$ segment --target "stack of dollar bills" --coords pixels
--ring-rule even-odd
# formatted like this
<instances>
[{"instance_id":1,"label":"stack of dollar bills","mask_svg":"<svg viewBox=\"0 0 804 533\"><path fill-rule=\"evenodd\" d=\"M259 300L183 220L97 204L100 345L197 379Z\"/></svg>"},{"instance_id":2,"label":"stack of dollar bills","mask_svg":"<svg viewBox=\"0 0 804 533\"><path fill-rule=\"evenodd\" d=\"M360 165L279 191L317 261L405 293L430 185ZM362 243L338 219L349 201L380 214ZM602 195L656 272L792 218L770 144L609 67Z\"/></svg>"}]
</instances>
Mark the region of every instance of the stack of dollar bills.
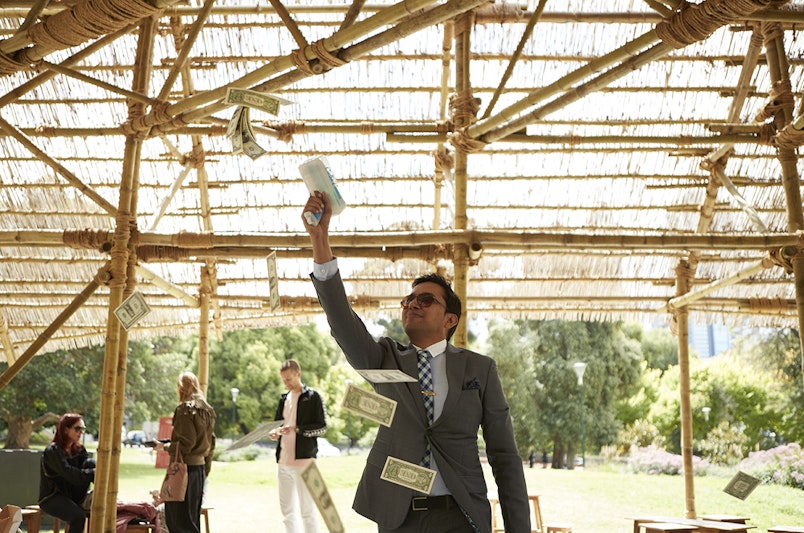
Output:
<instances>
[{"instance_id":1,"label":"stack of dollar bills","mask_svg":"<svg viewBox=\"0 0 804 533\"><path fill-rule=\"evenodd\" d=\"M250 114L250 107L274 115L278 115L280 105L293 103L276 96L247 89L229 87L227 91L225 103L238 106L229 122L226 136L230 138L232 142L233 154L246 154L252 159L256 159L265 154L266 150L257 144L255 135L251 125Z\"/></svg>"}]
</instances>

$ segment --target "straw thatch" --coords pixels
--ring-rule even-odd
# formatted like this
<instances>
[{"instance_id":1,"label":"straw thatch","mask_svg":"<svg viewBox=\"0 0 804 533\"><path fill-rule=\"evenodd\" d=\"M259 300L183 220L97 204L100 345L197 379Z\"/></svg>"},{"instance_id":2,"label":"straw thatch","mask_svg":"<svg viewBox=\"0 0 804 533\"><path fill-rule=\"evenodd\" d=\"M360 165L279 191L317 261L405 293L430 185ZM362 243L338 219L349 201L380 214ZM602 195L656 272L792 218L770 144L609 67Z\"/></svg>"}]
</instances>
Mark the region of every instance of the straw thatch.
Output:
<instances>
[{"instance_id":1,"label":"straw thatch","mask_svg":"<svg viewBox=\"0 0 804 533\"><path fill-rule=\"evenodd\" d=\"M355 304L369 317L393 316L412 276L440 268L465 295L469 316L668 321L677 304L686 305L691 321L746 325L797 326L795 273L802 243L789 201L794 185L803 44L794 35L804 20L804 2L702 2L564 1L482 4L468 0L357 3L144 0L14 0L0 5L0 358L11 362L31 351L106 342L109 305L139 289L153 310L129 336L191 333L305 322L319 314L308 277L311 261L299 214L307 194L296 168L310 156L327 155L349 207L333 221L333 244ZM227 85L269 91L295 102L275 116L252 112L257 141L269 152L258 160L232 155L225 125L234 110L221 101ZM676 301L675 266L689 256L697 260L690 295ZM266 256L276 251L282 306L271 311ZM154 17L153 41L139 47L141 23ZM83 297L108 261L118 270Z\"/></svg>"}]
</instances>

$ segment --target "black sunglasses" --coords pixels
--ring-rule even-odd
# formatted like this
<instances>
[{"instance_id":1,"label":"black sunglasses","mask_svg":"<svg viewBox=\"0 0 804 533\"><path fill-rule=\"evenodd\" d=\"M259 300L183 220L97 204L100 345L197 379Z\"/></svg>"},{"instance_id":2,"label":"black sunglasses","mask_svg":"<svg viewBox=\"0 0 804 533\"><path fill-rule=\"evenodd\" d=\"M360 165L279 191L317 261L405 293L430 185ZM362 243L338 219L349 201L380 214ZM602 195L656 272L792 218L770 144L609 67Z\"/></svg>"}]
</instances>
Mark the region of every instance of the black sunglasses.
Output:
<instances>
[{"instance_id":1,"label":"black sunglasses","mask_svg":"<svg viewBox=\"0 0 804 533\"><path fill-rule=\"evenodd\" d=\"M75 426L71 429L73 429L79 432L84 432L86 431L86 427L84 426Z\"/></svg>"},{"instance_id":2,"label":"black sunglasses","mask_svg":"<svg viewBox=\"0 0 804 533\"><path fill-rule=\"evenodd\" d=\"M420 307L425 308L430 307L433 303L437 303L446 307L446 304L441 303L434 294L425 292L417 294L411 294L403 298L400 303L403 308L407 309L414 299Z\"/></svg>"}]
</instances>

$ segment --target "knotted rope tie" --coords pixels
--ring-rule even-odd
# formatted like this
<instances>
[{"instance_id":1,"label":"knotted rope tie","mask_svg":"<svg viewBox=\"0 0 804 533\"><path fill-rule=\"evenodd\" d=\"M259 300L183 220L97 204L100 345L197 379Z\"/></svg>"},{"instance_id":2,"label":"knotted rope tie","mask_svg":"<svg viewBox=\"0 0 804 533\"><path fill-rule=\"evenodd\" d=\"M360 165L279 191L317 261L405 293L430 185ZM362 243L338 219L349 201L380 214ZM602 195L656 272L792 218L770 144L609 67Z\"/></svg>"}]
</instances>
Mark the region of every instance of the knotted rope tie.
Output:
<instances>
[{"instance_id":1,"label":"knotted rope tie","mask_svg":"<svg viewBox=\"0 0 804 533\"><path fill-rule=\"evenodd\" d=\"M790 123L781 130L773 139L773 144L780 148L787 149L794 149L800 146L804 145L804 130L799 130L793 127L792 123Z\"/></svg>"},{"instance_id":2,"label":"knotted rope tie","mask_svg":"<svg viewBox=\"0 0 804 533\"><path fill-rule=\"evenodd\" d=\"M434 152L435 166L436 172L443 172L444 169L450 169L454 168L454 158L445 147Z\"/></svg>"},{"instance_id":3,"label":"knotted rope tie","mask_svg":"<svg viewBox=\"0 0 804 533\"><path fill-rule=\"evenodd\" d=\"M769 260L772 264L783 268L787 274L792 274L794 271L792 260L798 252L797 249L795 255L785 251L785 247L776 248L768 250L768 254L767 258L762 260L764 265L766 259Z\"/></svg>"},{"instance_id":4,"label":"knotted rope tie","mask_svg":"<svg viewBox=\"0 0 804 533\"><path fill-rule=\"evenodd\" d=\"M30 63L21 62L16 60L10 56L0 52L0 75L5 75L24 70L31 70L32 68Z\"/></svg>"},{"instance_id":5,"label":"knotted rope tie","mask_svg":"<svg viewBox=\"0 0 804 533\"><path fill-rule=\"evenodd\" d=\"M773 86L769 95L768 101L762 109L756 114L755 119L758 122L762 122L776 115L777 112L785 108L792 108L794 104L794 96L792 90L790 79L788 79L774 82Z\"/></svg>"},{"instance_id":6,"label":"knotted rope tie","mask_svg":"<svg viewBox=\"0 0 804 533\"><path fill-rule=\"evenodd\" d=\"M91 229L85 229L83 230L65 230L62 235L63 242L69 247L79 249L90 249L104 251L108 245L110 236L108 231L103 231Z\"/></svg>"},{"instance_id":7,"label":"knotted rope tie","mask_svg":"<svg viewBox=\"0 0 804 533\"><path fill-rule=\"evenodd\" d=\"M450 143L454 146L468 153L477 153L483 150L488 143L486 143L480 140L469 137L464 128L458 131L457 131L450 136Z\"/></svg>"},{"instance_id":8,"label":"knotted rope tie","mask_svg":"<svg viewBox=\"0 0 804 533\"><path fill-rule=\"evenodd\" d=\"M197 169L203 167L205 160L205 152L201 144L197 144L193 147L192 151L185 154L181 157L179 161L182 166L186 166L188 164Z\"/></svg>"},{"instance_id":9,"label":"knotted rope tie","mask_svg":"<svg viewBox=\"0 0 804 533\"><path fill-rule=\"evenodd\" d=\"M290 142L295 134L300 133L304 133L305 129L305 123L301 121L289 121L282 123L267 121L262 124L277 131L278 136L278 140L285 142Z\"/></svg>"},{"instance_id":10,"label":"knotted rope tie","mask_svg":"<svg viewBox=\"0 0 804 533\"><path fill-rule=\"evenodd\" d=\"M703 40L723 26L731 22L745 17L756 11L767 7L769 0L710 0L701 4L691 4L685 1L681 7L672 17L661 22L655 28L656 34L662 42L676 49L683 48L690 44Z\"/></svg>"}]
</instances>

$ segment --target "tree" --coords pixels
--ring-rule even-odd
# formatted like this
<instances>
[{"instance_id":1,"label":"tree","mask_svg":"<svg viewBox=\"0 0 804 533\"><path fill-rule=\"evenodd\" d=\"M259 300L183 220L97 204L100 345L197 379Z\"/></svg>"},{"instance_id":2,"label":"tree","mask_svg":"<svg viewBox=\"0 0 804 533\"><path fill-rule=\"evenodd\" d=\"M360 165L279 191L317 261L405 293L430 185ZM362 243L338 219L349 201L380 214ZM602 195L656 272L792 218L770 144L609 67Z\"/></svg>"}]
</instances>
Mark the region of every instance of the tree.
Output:
<instances>
[{"instance_id":1,"label":"tree","mask_svg":"<svg viewBox=\"0 0 804 533\"><path fill-rule=\"evenodd\" d=\"M66 351L62 350L34 357L0 393L0 417L8 425L8 433L4 448L29 448L31 433L47 424L55 422L65 412L76 412L82 414L88 427L97 430L100 405L100 370L104 354L104 347L88 347ZM4 363L0 365L0 371L5 371L9 366Z\"/></svg>"},{"instance_id":2,"label":"tree","mask_svg":"<svg viewBox=\"0 0 804 533\"><path fill-rule=\"evenodd\" d=\"M589 449L596 449L605 444L614 443L621 424L616 418L617 403L634 392L640 373L641 353L639 343L624 333L621 323L552 321L514 321L513 326L500 322L492 325L489 340L489 351L506 371L501 375L512 410L512 419L525 422L514 425L518 444L525 441L533 447L548 441L553 446L553 467L573 466L580 442L579 386L571 365L580 360L588 364L584 378L584 403L585 441ZM526 364L520 357L525 353L531 361ZM529 397L530 401L520 401L519 397Z\"/></svg>"},{"instance_id":3,"label":"tree","mask_svg":"<svg viewBox=\"0 0 804 533\"><path fill-rule=\"evenodd\" d=\"M251 431L264 421L273 420L280 395L286 391L282 383L279 370L284 360L295 359L302 367L302 381L316 389L339 358L339 351L331 338L318 331L314 324L303 326L231 331L224 333L223 340L210 342L210 378L208 399L217 412L216 433L222 435ZM231 388L239 388L239 393L236 406L232 403Z\"/></svg>"},{"instance_id":4,"label":"tree","mask_svg":"<svg viewBox=\"0 0 804 533\"><path fill-rule=\"evenodd\" d=\"M663 372L673 365L678 365L678 341L668 329L653 328L644 331L641 341L642 352L647 363L648 368L657 369Z\"/></svg>"}]
</instances>

